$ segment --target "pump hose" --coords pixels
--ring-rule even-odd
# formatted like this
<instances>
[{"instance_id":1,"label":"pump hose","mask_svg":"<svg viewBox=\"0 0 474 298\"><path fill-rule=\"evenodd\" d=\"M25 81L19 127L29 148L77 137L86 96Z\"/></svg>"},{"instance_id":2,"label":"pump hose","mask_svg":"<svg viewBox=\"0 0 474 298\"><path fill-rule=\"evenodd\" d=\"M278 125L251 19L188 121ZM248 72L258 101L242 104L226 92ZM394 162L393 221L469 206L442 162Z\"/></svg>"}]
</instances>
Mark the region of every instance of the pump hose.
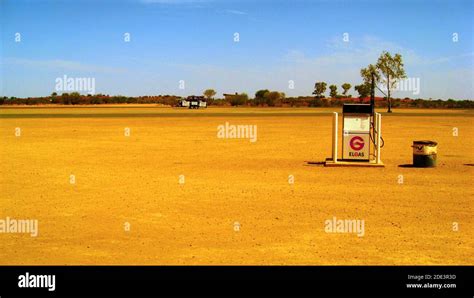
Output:
<instances>
[{"instance_id":1,"label":"pump hose","mask_svg":"<svg viewBox=\"0 0 474 298\"><path fill-rule=\"evenodd\" d=\"M372 134L369 134L370 138L370 139L374 145L375 147L376 145L375 139L374 139ZM384 146L384 140L382 136L380 136L381 141L381 145L380 148L383 148ZM373 124L373 122L371 122L371 127L373 130L376 135L377 133L377 132Z\"/></svg>"}]
</instances>

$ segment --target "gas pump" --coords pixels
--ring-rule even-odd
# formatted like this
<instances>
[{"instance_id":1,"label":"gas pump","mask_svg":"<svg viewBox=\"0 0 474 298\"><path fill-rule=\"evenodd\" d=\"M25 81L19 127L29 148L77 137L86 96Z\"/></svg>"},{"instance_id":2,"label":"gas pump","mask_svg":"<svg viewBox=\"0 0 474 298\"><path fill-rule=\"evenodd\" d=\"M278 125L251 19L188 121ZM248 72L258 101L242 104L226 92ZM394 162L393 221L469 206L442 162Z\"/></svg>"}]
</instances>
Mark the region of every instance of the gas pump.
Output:
<instances>
[{"instance_id":1,"label":"gas pump","mask_svg":"<svg viewBox=\"0 0 474 298\"><path fill-rule=\"evenodd\" d=\"M332 153L332 158L328 158L325 163L326 166L370 166L383 167L384 165L381 160L381 148L384 142L381 136L381 114L375 112L375 96L375 81L374 76L372 73L371 92L370 104L343 104L343 111L342 148L342 159L338 159L338 112L333 112L333 130Z\"/></svg>"},{"instance_id":2,"label":"gas pump","mask_svg":"<svg viewBox=\"0 0 474 298\"><path fill-rule=\"evenodd\" d=\"M344 104L343 107L343 150L342 158L343 160L364 161L369 161L370 154L371 126L373 114L373 107L369 104Z\"/></svg>"}]
</instances>

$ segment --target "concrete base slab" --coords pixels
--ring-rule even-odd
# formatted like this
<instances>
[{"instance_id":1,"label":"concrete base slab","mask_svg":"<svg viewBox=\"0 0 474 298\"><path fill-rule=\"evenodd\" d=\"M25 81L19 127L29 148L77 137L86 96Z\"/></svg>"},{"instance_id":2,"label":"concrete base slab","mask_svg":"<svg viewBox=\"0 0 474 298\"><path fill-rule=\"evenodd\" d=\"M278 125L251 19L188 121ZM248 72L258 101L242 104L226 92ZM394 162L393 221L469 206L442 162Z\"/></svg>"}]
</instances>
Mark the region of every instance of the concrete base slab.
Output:
<instances>
[{"instance_id":1,"label":"concrete base slab","mask_svg":"<svg viewBox=\"0 0 474 298\"><path fill-rule=\"evenodd\" d=\"M332 159L328 158L327 158L324 164L327 167L385 167L384 163L382 162L377 164L375 161L365 162L360 161L356 162L357 161L338 160L335 163Z\"/></svg>"}]
</instances>

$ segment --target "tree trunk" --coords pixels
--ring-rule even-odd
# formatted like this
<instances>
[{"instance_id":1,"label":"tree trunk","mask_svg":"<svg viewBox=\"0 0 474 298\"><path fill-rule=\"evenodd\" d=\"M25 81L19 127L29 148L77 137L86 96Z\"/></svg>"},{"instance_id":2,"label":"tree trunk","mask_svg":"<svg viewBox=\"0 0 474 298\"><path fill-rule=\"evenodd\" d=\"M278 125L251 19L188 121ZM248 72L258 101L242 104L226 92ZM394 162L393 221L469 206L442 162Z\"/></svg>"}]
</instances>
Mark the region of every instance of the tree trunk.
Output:
<instances>
[{"instance_id":1,"label":"tree trunk","mask_svg":"<svg viewBox=\"0 0 474 298\"><path fill-rule=\"evenodd\" d=\"M389 76L387 76L387 95L388 107L388 111L386 112L390 113L392 112L391 110L391 106L390 89L390 83Z\"/></svg>"}]
</instances>

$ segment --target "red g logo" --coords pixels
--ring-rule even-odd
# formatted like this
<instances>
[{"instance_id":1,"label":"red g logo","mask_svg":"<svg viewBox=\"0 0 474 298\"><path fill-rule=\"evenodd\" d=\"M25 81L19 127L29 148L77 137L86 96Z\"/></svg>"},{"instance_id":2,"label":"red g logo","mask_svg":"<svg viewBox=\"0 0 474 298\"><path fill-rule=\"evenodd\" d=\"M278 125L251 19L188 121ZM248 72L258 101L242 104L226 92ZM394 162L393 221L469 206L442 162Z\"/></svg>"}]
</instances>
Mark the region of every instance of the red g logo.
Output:
<instances>
[{"instance_id":1,"label":"red g logo","mask_svg":"<svg viewBox=\"0 0 474 298\"><path fill-rule=\"evenodd\" d=\"M364 148L364 141L361 137L357 136L354 136L350 141L350 146L353 150L358 151Z\"/></svg>"}]
</instances>

